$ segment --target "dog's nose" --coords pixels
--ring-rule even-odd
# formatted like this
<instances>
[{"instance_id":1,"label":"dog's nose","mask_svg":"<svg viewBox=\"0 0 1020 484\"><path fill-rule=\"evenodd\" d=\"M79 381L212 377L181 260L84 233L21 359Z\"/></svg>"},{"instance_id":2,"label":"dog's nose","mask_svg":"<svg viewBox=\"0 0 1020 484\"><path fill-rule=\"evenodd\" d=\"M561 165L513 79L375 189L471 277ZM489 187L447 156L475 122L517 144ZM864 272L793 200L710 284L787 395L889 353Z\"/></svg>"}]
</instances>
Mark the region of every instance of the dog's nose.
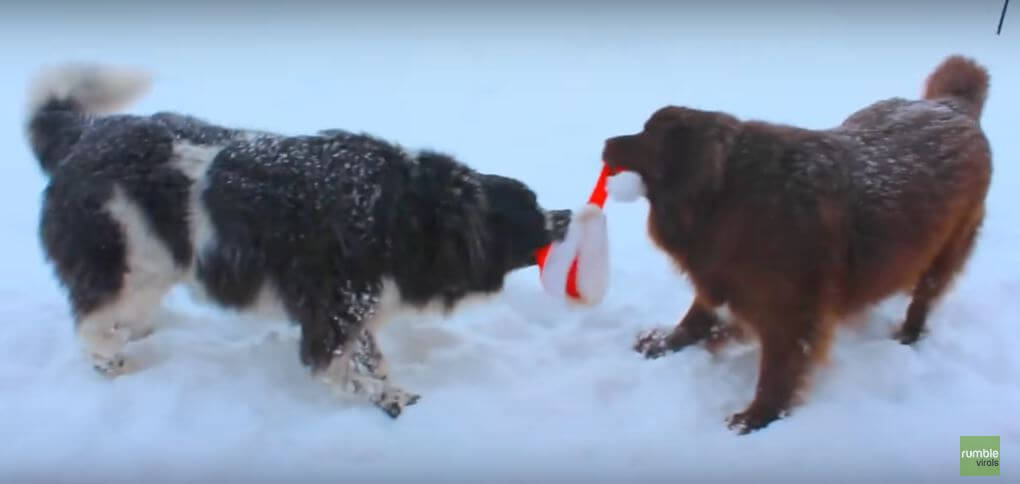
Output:
<instances>
[{"instance_id":1,"label":"dog's nose","mask_svg":"<svg viewBox=\"0 0 1020 484\"><path fill-rule=\"evenodd\" d=\"M613 158L614 149L616 142L617 138L610 138L605 141L603 150L602 155L602 159L607 162Z\"/></svg>"},{"instance_id":2,"label":"dog's nose","mask_svg":"<svg viewBox=\"0 0 1020 484\"><path fill-rule=\"evenodd\" d=\"M631 137L626 135L609 138L605 141L602 156L602 160L614 168L623 161L621 158L621 149Z\"/></svg>"},{"instance_id":3,"label":"dog's nose","mask_svg":"<svg viewBox=\"0 0 1020 484\"><path fill-rule=\"evenodd\" d=\"M562 240L566 235L572 216L572 211L568 209L564 210L551 210L546 212L546 226L551 238L556 241Z\"/></svg>"}]
</instances>

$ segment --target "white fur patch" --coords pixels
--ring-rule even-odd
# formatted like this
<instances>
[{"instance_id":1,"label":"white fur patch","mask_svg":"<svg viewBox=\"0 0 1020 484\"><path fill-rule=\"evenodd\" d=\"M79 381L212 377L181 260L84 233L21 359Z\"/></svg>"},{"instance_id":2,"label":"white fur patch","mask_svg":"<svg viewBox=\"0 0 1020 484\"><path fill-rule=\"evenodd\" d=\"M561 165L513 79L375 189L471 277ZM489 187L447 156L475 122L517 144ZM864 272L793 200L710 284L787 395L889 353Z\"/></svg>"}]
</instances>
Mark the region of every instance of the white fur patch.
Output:
<instances>
[{"instance_id":1,"label":"white fur patch","mask_svg":"<svg viewBox=\"0 0 1020 484\"><path fill-rule=\"evenodd\" d=\"M190 237L194 250L194 259L199 258L203 251L215 244L215 232L208 213L201 200L202 194L207 185L206 174L215 157L224 147L215 145L200 145L182 141L173 144L173 156L170 164L190 179L192 183L189 194L188 207L188 216ZM188 275L188 287L193 297L200 300L211 302L198 280L195 272L196 264L192 263ZM259 303L264 306L275 306L262 299L270 299L271 294L259 294Z\"/></svg>"},{"instance_id":2,"label":"white fur patch","mask_svg":"<svg viewBox=\"0 0 1020 484\"><path fill-rule=\"evenodd\" d=\"M89 64L80 64L70 63L41 69L30 83L28 93L28 110L29 116L49 101L73 99L86 114L98 114L116 111L133 101L147 90L151 83L151 75L144 71L128 68Z\"/></svg>"},{"instance_id":3,"label":"white fur patch","mask_svg":"<svg viewBox=\"0 0 1020 484\"><path fill-rule=\"evenodd\" d=\"M246 311L258 318L269 320L289 320L290 317L275 286L270 280L266 280L260 289L253 303Z\"/></svg>"},{"instance_id":4,"label":"white fur patch","mask_svg":"<svg viewBox=\"0 0 1020 484\"><path fill-rule=\"evenodd\" d=\"M629 171L623 171L607 179L606 188L608 193L615 201L624 202L631 202L635 201L646 194L646 188L641 177L636 173Z\"/></svg>"},{"instance_id":5,"label":"white fur patch","mask_svg":"<svg viewBox=\"0 0 1020 484\"><path fill-rule=\"evenodd\" d=\"M133 201L128 198L119 187L115 186L113 196L107 204L106 209L120 225L125 234L127 253L128 270L124 286L134 291L155 287L165 290L180 277L172 256L166 246L152 230L141 208Z\"/></svg>"},{"instance_id":6,"label":"white fur patch","mask_svg":"<svg viewBox=\"0 0 1020 484\"><path fill-rule=\"evenodd\" d=\"M104 366L120 357L121 348L131 339L147 332L150 328L150 318L166 293L184 275L176 268L171 254L162 241L152 232L140 208L124 194L120 188L115 186L113 196L107 203L105 208L120 226L125 235L127 268L122 287L114 300L80 320L78 327L78 334L97 367Z\"/></svg>"},{"instance_id":7,"label":"white fur patch","mask_svg":"<svg viewBox=\"0 0 1020 484\"><path fill-rule=\"evenodd\" d=\"M180 171L192 181L192 186L190 191L188 212L189 228L196 255L206 248L215 243L215 233L207 211L202 203L201 196L207 185L206 174L213 161L223 147L215 145L198 145L181 141L174 143L171 166Z\"/></svg>"},{"instance_id":8,"label":"white fur patch","mask_svg":"<svg viewBox=\"0 0 1020 484\"><path fill-rule=\"evenodd\" d=\"M198 181L203 180L212 162L219 153L225 147L218 145L207 145L195 144L185 141L176 141L173 146L173 157L170 165L179 170L193 181Z\"/></svg>"}]
</instances>

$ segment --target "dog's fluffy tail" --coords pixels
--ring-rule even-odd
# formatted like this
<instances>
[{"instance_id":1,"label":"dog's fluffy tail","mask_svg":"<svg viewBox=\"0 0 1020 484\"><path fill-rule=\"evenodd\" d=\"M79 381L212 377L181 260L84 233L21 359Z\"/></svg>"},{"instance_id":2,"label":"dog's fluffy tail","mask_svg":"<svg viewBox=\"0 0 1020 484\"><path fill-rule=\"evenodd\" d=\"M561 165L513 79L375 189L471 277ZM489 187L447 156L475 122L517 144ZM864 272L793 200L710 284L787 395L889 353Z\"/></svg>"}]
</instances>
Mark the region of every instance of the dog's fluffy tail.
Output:
<instances>
[{"instance_id":1,"label":"dog's fluffy tail","mask_svg":"<svg viewBox=\"0 0 1020 484\"><path fill-rule=\"evenodd\" d=\"M31 82L28 89L27 126L30 143L44 170L48 172L52 166L65 156L80 134L82 123L87 116L109 113L125 107L146 91L152 80L148 73L140 70L95 64L72 63L49 67L39 71Z\"/></svg>"},{"instance_id":2,"label":"dog's fluffy tail","mask_svg":"<svg viewBox=\"0 0 1020 484\"><path fill-rule=\"evenodd\" d=\"M69 109L85 114L101 114L111 112L124 107L145 92L151 83L151 78L148 73L140 70L93 64L66 64L42 69L35 77L29 87L29 108L30 116L42 110L51 109Z\"/></svg>"},{"instance_id":3,"label":"dog's fluffy tail","mask_svg":"<svg viewBox=\"0 0 1020 484\"><path fill-rule=\"evenodd\" d=\"M975 119L980 118L988 94L989 82L989 76L987 70L972 59L958 55L954 55L945 59L928 77L926 81L923 98L929 100L951 98L961 101L968 114Z\"/></svg>"}]
</instances>

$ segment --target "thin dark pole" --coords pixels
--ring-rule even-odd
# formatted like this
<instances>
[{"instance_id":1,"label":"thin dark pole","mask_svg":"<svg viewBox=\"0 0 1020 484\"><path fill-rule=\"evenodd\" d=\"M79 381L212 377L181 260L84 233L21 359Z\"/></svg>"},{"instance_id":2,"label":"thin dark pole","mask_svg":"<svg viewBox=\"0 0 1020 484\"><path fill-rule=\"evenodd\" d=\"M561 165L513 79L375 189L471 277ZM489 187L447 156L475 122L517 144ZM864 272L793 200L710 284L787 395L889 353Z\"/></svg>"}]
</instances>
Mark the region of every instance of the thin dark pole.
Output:
<instances>
[{"instance_id":1,"label":"thin dark pole","mask_svg":"<svg viewBox=\"0 0 1020 484\"><path fill-rule=\"evenodd\" d=\"M1009 0L1005 0L1004 3L1002 11L1000 17L996 34L999 35L1001 32L1002 27L1006 11L1008 6Z\"/></svg>"}]
</instances>

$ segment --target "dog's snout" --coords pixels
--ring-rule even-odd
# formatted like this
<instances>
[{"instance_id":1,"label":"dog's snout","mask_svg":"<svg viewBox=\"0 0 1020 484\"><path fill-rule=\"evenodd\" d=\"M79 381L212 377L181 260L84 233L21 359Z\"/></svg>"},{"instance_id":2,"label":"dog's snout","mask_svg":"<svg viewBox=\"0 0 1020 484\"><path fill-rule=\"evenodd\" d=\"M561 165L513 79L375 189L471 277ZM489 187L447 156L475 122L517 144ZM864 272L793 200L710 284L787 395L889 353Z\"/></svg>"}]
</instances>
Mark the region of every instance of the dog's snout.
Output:
<instances>
[{"instance_id":1,"label":"dog's snout","mask_svg":"<svg viewBox=\"0 0 1020 484\"><path fill-rule=\"evenodd\" d=\"M551 239L558 241L565 238L572 216L572 211L568 209L564 210L552 210L546 212L546 225Z\"/></svg>"},{"instance_id":2,"label":"dog's snout","mask_svg":"<svg viewBox=\"0 0 1020 484\"><path fill-rule=\"evenodd\" d=\"M605 142L602 155L602 160L613 168L619 168L621 164L628 162L628 146L633 142L634 135L624 135L608 138Z\"/></svg>"},{"instance_id":3,"label":"dog's snout","mask_svg":"<svg viewBox=\"0 0 1020 484\"><path fill-rule=\"evenodd\" d=\"M615 160L616 147L618 143L618 137L613 137L615 138L610 138L605 141L603 150L602 157L604 161Z\"/></svg>"}]
</instances>

